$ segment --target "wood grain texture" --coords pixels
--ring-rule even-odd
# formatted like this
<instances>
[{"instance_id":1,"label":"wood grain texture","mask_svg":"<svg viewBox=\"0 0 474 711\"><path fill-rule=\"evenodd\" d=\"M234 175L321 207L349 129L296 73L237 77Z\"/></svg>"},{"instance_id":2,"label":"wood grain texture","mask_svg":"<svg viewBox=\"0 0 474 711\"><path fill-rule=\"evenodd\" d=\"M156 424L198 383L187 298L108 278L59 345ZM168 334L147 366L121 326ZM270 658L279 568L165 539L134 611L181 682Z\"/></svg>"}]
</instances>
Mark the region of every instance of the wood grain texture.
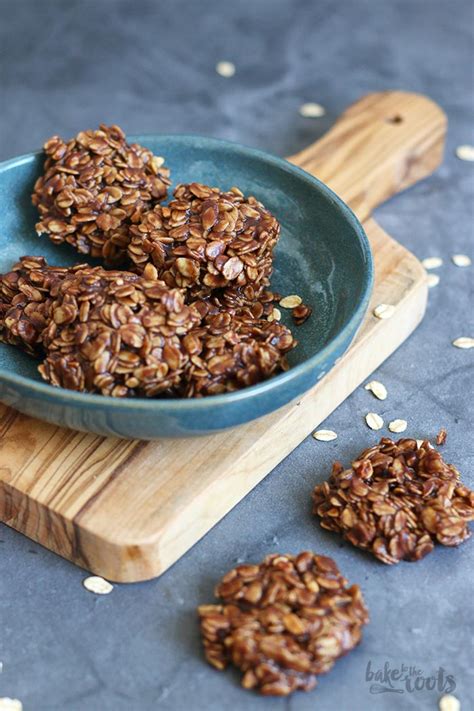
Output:
<instances>
[{"instance_id":1,"label":"wood grain texture","mask_svg":"<svg viewBox=\"0 0 474 711\"><path fill-rule=\"evenodd\" d=\"M396 92L372 95L352 106L322 140L291 159L322 178L345 197L364 217L364 223L374 254L376 280L371 305L361 330L350 349L324 378L298 401L248 425L209 437L175 441L145 442L104 438L59 428L33 419L0 405L0 520L84 568L115 581L128 582L152 578L162 573L198 540L281 461L406 339L423 317L427 296L426 274L417 259L384 232L368 215L377 203L435 169L442 155L444 117L440 109L423 97ZM396 111L416 126L417 141L404 129L404 137L388 143L384 118ZM397 308L391 320L377 320L370 311L379 302L391 303ZM371 157L367 163L364 144Z\"/></svg>"},{"instance_id":2,"label":"wood grain texture","mask_svg":"<svg viewBox=\"0 0 474 711\"><path fill-rule=\"evenodd\" d=\"M389 198L432 173L438 166L442 159L447 122L446 116L437 104L422 95L394 91L370 94L348 108L341 116L334 126L321 140L289 159L327 184L350 205L361 221L367 220L374 208Z\"/></svg>"}]
</instances>

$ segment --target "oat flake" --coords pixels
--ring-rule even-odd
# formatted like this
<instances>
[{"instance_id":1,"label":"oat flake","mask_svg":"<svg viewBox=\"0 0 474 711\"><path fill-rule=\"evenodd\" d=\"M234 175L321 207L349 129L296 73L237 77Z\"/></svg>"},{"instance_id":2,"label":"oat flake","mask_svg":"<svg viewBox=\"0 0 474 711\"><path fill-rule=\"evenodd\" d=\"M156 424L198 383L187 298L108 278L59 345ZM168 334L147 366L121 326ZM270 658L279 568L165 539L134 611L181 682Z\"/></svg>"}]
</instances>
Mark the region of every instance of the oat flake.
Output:
<instances>
[{"instance_id":1,"label":"oat flake","mask_svg":"<svg viewBox=\"0 0 474 711\"><path fill-rule=\"evenodd\" d=\"M458 267L467 267L471 265L472 263L471 259L468 255L460 254L456 254L451 257L453 263Z\"/></svg>"},{"instance_id":2,"label":"oat flake","mask_svg":"<svg viewBox=\"0 0 474 711\"><path fill-rule=\"evenodd\" d=\"M454 696L450 694L442 696L439 700L439 707L440 711L461 711L461 705L459 700Z\"/></svg>"},{"instance_id":3,"label":"oat flake","mask_svg":"<svg viewBox=\"0 0 474 711\"><path fill-rule=\"evenodd\" d=\"M83 586L89 591L96 594L101 595L109 594L113 589L113 585L101 577L97 576L91 576L83 580Z\"/></svg>"},{"instance_id":4,"label":"oat flake","mask_svg":"<svg viewBox=\"0 0 474 711\"><path fill-rule=\"evenodd\" d=\"M395 308L393 305L387 304L382 303L375 307L373 311L374 316L380 319L387 319L391 317L395 312Z\"/></svg>"},{"instance_id":5,"label":"oat flake","mask_svg":"<svg viewBox=\"0 0 474 711\"><path fill-rule=\"evenodd\" d=\"M422 264L426 270L429 270L438 268L442 266L443 262L442 258L438 257L429 257L422 260Z\"/></svg>"},{"instance_id":6,"label":"oat flake","mask_svg":"<svg viewBox=\"0 0 474 711\"><path fill-rule=\"evenodd\" d=\"M317 103L312 102L308 102L300 106L299 111L300 115L306 118L318 118L324 116L326 112L323 106Z\"/></svg>"},{"instance_id":7,"label":"oat flake","mask_svg":"<svg viewBox=\"0 0 474 711\"><path fill-rule=\"evenodd\" d=\"M302 303L302 298L297 295L288 295L280 300L279 305L284 308L292 309L298 306Z\"/></svg>"},{"instance_id":8,"label":"oat flake","mask_svg":"<svg viewBox=\"0 0 474 711\"><path fill-rule=\"evenodd\" d=\"M433 449L433 445L428 441L423 439L416 439L418 449L420 449L425 441L427 441L427 447L431 449Z\"/></svg>"},{"instance_id":9,"label":"oat flake","mask_svg":"<svg viewBox=\"0 0 474 711\"><path fill-rule=\"evenodd\" d=\"M158 169L164 165L165 161L164 157L160 156L154 156L152 160L153 165Z\"/></svg>"},{"instance_id":10,"label":"oat flake","mask_svg":"<svg viewBox=\"0 0 474 711\"><path fill-rule=\"evenodd\" d=\"M274 321L280 321L281 319L281 313L279 309L275 307L270 314L267 319L269 322Z\"/></svg>"},{"instance_id":11,"label":"oat flake","mask_svg":"<svg viewBox=\"0 0 474 711\"><path fill-rule=\"evenodd\" d=\"M366 422L369 427L373 430L379 430L383 427L384 423L383 419L379 415L375 413L369 412L365 417Z\"/></svg>"},{"instance_id":12,"label":"oat flake","mask_svg":"<svg viewBox=\"0 0 474 711\"><path fill-rule=\"evenodd\" d=\"M387 390L383 384L379 381L373 380L368 383L364 386L366 390L370 391L377 399L381 400L385 400L387 397Z\"/></svg>"},{"instance_id":13,"label":"oat flake","mask_svg":"<svg viewBox=\"0 0 474 711\"><path fill-rule=\"evenodd\" d=\"M389 423L388 428L391 432L396 433L400 433L404 432L407 428L407 421L402 419L395 419Z\"/></svg>"},{"instance_id":14,"label":"oat flake","mask_svg":"<svg viewBox=\"0 0 474 711\"><path fill-rule=\"evenodd\" d=\"M436 274L429 274L427 279L427 283L429 288L433 288L437 286L438 285L440 281L440 277Z\"/></svg>"},{"instance_id":15,"label":"oat flake","mask_svg":"<svg viewBox=\"0 0 474 711\"><path fill-rule=\"evenodd\" d=\"M470 161L470 162L474 161L474 145L464 144L456 147L456 154L458 158L464 161Z\"/></svg>"},{"instance_id":16,"label":"oat flake","mask_svg":"<svg viewBox=\"0 0 474 711\"><path fill-rule=\"evenodd\" d=\"M225 78L229 78L235 75L236 70L235 66L232 62L228 61L221 61L216 64L216 72L221 76Z\"/></svg>"},{"instance_id":17,"label":"oat flake","mask_svg":"<svg viewBox=\"0 0 474 711\"><path fill-rule=\"evenodd\" d=\"M452 342L452 345L458 348L465 349L469 349L474 347L474 338L468 337L459 337Z\"/></svg>"},{"instance_id":18,"label":"oat flake","mask_svg":"<svg viewBox=\"0 0 474 711\"><path fill-rule=\"evenodd\" d=\"M337 438L337 433L331 430L326 430L322 429L316 431L312 434L313 438L319 441L331 441Z\"/></svg>"},{"instance_id":19,"label":"oat flake","mask_svg":"<svg viewBox=\"0 0 474 711\"><path fill-rule=\"evenodd\" d=\"M13 699L8 697L2 697L0 700L0 711L23 711L23 707L22 702L17 699Z\"/></svg>"}]
</instances>

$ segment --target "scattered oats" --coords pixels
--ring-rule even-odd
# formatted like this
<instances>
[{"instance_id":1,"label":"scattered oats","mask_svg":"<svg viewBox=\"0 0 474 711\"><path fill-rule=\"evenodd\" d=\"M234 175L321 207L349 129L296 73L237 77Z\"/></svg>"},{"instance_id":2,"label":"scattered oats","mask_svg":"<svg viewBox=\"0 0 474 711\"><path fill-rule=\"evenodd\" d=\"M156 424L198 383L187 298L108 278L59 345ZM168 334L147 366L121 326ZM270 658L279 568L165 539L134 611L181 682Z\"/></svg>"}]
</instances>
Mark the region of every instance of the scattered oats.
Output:
<instances>
[{"instance_id":1,"label":"scattered oats","mask_svg":"<svg viewBox=\"0 0 474 711\"><path fill-rule=\"evenodd\" d=\"M474 338L470 337L459 337L452 342L452 345L458 348L465 349L469 349L474 347Z\"/></svg>"},{"instance_id":2,"label":"scattered oats","mask_svg":"<svg viewBox=\"0 0 474 711\"><path fill-rule=\"evenodd\" d=\"M471 259L468 255L460 254L456 254L452 256L452 262L458 267L467 267L471 265L472 263Z\"/></svg>"},{"instance_id":3,"label":"scattered oats","mask_svg":"<svg viewBox=\"0 0 474 711\"><path fill-rule=\"evenodd\" d=\"M429 270L438 268L442 266L443 262L442 258L438 257L429 257L422 260L422 264L426 270Z\"/></svg>"},{"instance_id":4,"label":"scattered oats","mask_svg":"<svg viewBox=\"0 0 474 711\"><path fill-rule=\"evenodd\" d=\"M0 711L22 711L23 707L22 702L17 699L14 699L6 697L2 697L0 700Z\"/></svg>"},{"instance_id":5,"label":"scattered oats","mask_svg":"<svg viewBox=\"0 0 474 711\"><path fill-rule=\"evenodd\" d=\"M388 304L382 303L375 307L373 311L374 316L380 319L388 319L394 314L395 310L395 306Z\"/></svg>"},{"instance_id":6,"label":"scattered oats","mask_svg":"<svg viewBox=\"0 0 474 711\"><path fill-rule=\"evenodd\" d=\"M331 441L337 438L337 433L331 430L326 430L322 429L316 431L312 434L313 438L319 441Z\"/></svg>"},{"instance_id":7,"label":"scattered oats","mask_svg":"<svg viewBox=\"0 0 474 711\"><path fill-rule=\"evenodd\" d=\"M383 419L379 415L375 413L369 412L365 418L367 425L373 430L379 430L383 427L384 423Z\"/></svg>"},{"instance_id":8,"label":"scattered oats","mask_svg":"<svg viewBox=\"0 0 474 711\"><path fill-rule=\"evenodd\" d=\"M89 591L96 594L101 595L105 595L110 593L113 589L113 585L101 577L97 576L91 576L83 580L83 586Z\"/></svg>"},{"instance_id":9,"label":"scattered oats","mask_svg":"<svg viewBox=\"0 0 474 711\"><path fill-rule=\"evenodd\" d=\"M391 432L396 433L400 433L404 432L407 428L407 421L402 419L395 419L389 423L388 428Z\"/></svg>"},{"instance_id":10,"label":"scattered oats","mask_svg":"<svg viewBox=\"0 0 474 711\"><path fill-rule=\"evenodd\" d=\"M464 161L474 161L474 145L465 144L457 147L456 150L456 154L458 158Z\"/></svg>"},{"instance_id":11,"label":"scattered oats","mask_svg":"<svg viewBox=\"0 0 474 711\"><path fill-rule=\"evenodd\" d=\"M433 288L437 286L438 285L440 281L440 277L436 274L429 274L427 279L427 283L429 288Z\"/></svg>"},{"instance_id":12,"label":"scattered oats","mask_svg":"<svg viewBox=\"0 0 474 711\"><path fill-rule=\"evenodd\" d=\"M221 61L216 64L216 72L221 76L225 78L229 78L235 75L236 70L235 66L232 62L228 61Z\"/></svg>"},{"instance_id":13,"label":"scattered oats","mask_svg":"<svg viewBox=\"0 0 474 711\"><path fill-rule=\"evenodd\" d=\"M439 707L440 711L461 711L461 706L460 701L454 695L449 694L442 696L439 700Z\"/></svg>"},{"instance_id":14,"label":"scattered oats","mask_svg":"<svg viewBox=\"0 0 474 711\"><path fill-rule=\"evenodd\" d=\"M387 390L385 386L378 381L374 380L365 385L365 389L372 392L375 397L380 400L385 400L387 397Z\"/></svg>"},{"instance_id":15,"label":"scattered oats","mask_svg":"<svg viewBox=\"0 0 474 711\"><path fill-rule=\"evenodd\" d=\"M280 321L281 319L281 313L279 309L275 307L270 314L267 319L269 321Z\"/></svg>"},{"instance_id":16,"label":"scattered oats","mask_svg":"<svg viewBox=\"0 0 474 711\"><path fill-rule=\"evenodd\" d=\"M290 295L285 297L280 300L279 305L284 308L292 309L298 306L302 303L302 298L297 295Z\"/></svg>"},{"instance_id":17,"label":"scattered oats","mask_svg":"<svg viewBox=\"0 0 474 711\"><path fill-rule=\"evenodd\" d=\"M324 107L317 103L312 102L308 102L300 106L299 111L300 115L306 118L318 118L324 116L326 112Z\"/></svg>"}]
</instances>

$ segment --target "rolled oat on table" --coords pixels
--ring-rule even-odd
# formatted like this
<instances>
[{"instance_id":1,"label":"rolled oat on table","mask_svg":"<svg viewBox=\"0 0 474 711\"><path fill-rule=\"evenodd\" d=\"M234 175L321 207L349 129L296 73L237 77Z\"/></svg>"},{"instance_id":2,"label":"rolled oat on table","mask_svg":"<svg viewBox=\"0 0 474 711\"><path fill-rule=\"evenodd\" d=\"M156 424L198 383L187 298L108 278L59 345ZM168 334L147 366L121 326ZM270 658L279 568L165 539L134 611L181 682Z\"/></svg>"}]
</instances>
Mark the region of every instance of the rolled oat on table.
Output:
<instances>
[{"instance_id":1,"label":"rolled oat on table","mask_svg":"<svg viewBox=\"0 0 474 711\"><path fill-rule=\"evenodd\" d=\"M426 441L419 443L414 439L401 439L396 442L388 438L382 438L379 444L364 450L347 470L338 462L334 463L332 473L328 480L316 486L313 493L313 511L321 520L322 527L339 533L354 546L367 550L384 563L393 564L402 560L417 561L431 552L436 542L446 546L456 546L470 537L468 522L474 520L474 493L461 483L459 473L454 466L445 462L440 453Z\"/></svg>"},{"instance_id":2,"label":"rolled oat on table","mask_svg":"<svg viewBox=\"0 0 474 711\"><path fill-rule=\"evenodd\" d=\"M351 651L361 640L362 628L368 621L368 614L359 586L349 585L332 559L305 551L296 556L275 554L268 555L260 565L240 565L225 575L215 589L215 595L223 600L221 604L202 605L198 610L206 660L220 671L232 664L242 672L242 687L259 691L263 695L285 696L298 689L309 691L317 684L317 675L329 672L337 659Z\"/></svg>"}]
</instances>

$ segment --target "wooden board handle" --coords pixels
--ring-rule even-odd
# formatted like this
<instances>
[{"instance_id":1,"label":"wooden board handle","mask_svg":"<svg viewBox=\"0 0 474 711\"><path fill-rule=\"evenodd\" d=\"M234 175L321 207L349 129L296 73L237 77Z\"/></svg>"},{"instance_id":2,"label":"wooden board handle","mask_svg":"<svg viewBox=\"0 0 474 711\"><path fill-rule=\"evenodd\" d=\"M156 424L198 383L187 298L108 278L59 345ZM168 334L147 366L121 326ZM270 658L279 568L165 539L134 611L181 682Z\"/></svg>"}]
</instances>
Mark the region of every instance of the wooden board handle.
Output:
<instances>
[{"instance_id":1,"label":"wooden board handle","mask_svg":"<svg viewBox=\"0 0 474 711\"><path fill-rule=\"evenodd\" d=\"M396 91L369 94L350 106L341 116L330 131L321 139L301 152L287 159L325 182L351 206L361 220L367 219L375 207L402 190L429 175L438 167L442 160L447 123L446 115L438 105L426 97L418 94Z\"/></svg>"}]
</instances>

